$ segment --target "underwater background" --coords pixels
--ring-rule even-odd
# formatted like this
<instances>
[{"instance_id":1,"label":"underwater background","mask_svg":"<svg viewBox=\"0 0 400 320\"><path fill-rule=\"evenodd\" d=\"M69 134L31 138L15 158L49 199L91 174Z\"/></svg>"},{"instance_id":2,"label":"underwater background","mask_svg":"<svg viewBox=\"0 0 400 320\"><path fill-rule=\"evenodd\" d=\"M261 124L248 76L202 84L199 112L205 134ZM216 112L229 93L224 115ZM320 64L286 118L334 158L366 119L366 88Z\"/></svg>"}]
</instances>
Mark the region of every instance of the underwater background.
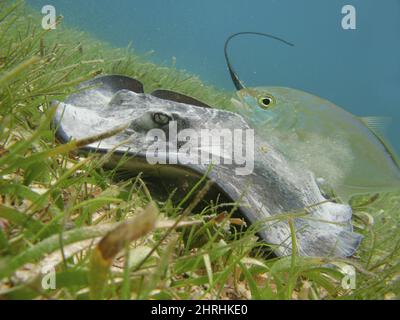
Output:
<instances>
[{"instance_id":1,"label":"underwater background","mask_svg":"<svg viewBox=\"0 0 400 320\"><path fill-rule=\"evenodd\" d=\"M58 15L63 15L66 24L90 33L100 40L106 41L117 47L127 47L130 43L136 52L144 54L153 62L186 70L219 89L234 91L224 60L223 45L228 36L236 32L247 31L264 32L278 36L295 44L294 49L263 37L247 36L235 39L230 46L232 62L239 75L247 86L287 86L310 92L333 102L356 115L365 116L383 116L393 118L387 134L399 155L400 146L400 0L375 1L371 0L252 0L248 1L236 0L225 1L152 0L143 1L131 0L29 0L26 2L38 10L48 4L55 6ZM357 9L357 30L344 30L342 26L342 7L349 4Z\"/></svg>"}]
</instances>

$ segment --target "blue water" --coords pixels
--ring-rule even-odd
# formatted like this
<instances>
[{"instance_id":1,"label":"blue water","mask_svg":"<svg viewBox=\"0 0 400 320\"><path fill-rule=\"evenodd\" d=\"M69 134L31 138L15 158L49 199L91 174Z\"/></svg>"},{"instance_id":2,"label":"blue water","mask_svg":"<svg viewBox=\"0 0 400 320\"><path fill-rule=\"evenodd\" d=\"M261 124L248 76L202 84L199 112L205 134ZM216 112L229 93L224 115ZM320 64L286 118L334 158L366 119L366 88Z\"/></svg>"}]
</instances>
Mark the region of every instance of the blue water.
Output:
<instances>
[{"instance_id":1,"label":"blue water","mask_svg":"<svg viewBox=\"0 0 400 320\"><path fill-rule=\"evenodd\" d=\"M310 92L332 101L354 114L362 116L386 116L394 118L388 134L392 144L400 152L400 0L377 1L373 0L224 0L148 0L144 1L132 0L28 0L38 11L45 4L55 5L58 14L62 14L66 24L76 26L119 47L126 47L130 42L137 52L144 53L154 50L151 60L170 66L176 56L177 67L198 75L206 82L218 88L234 90L225 65L223 53L223 43L230 34L242 31L254 31L265 32L282 37L296 44L293 49L268 39L251 36L237 39L232 43L232 61L240 76L248 86L266 85L289 86ZM344 30L341 25L342 7L347 4L355 6L357 13L357 30Z\"/></svg>"}]
</instances>

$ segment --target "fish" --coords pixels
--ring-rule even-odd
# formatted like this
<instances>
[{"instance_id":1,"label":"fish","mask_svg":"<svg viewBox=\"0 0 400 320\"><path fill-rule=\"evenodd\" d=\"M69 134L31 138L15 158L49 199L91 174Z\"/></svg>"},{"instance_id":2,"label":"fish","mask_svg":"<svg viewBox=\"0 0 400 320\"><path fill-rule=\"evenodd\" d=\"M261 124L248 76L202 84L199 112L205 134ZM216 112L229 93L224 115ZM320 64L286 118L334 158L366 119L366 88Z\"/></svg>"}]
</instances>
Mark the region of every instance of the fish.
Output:
<instances>
[{"instance_id":1,"label":"fish","mask_svg":"<svg viewBox=\"0 0 400 320\"><path fill-rule=\"evenodd\" d=\"M215 108L195 99L176 92L161 90L145 94L143 85L136 79L119 75L110 75L96 78L79 86L78 92L71 95L63 102L58 102L53 122L58 140L64 144L73 139L85 139L120 127L127 128L112 137L83 147L81 153L113 153L105 167L130 171L133 175L142 174L143 179L155 179L159 183L173 183L191 187L206 175L215 187L215 195L223 195L238 205L239 212L245 220L257 227L259 237L272 246L276 255L284 257L293 253L291 226L286 215L291 214L295 232L297 253L302 256L345 257L354 255L363 237L354 231L351 221L352 211L350 206L329 201L323 196L312 173L305 170L298 170L286 161L285 157L264 139L250 133L255 132L241 115L236 113ZM240 172L247 166L242 162L234 161L231 150L232 145L221 139L192 141L184 135L177 140L176 134L190 130L200 134L205 130L240 130L242 137L247 131L254 142L253 155L249 159L255 161L247 172ZM178 147L165 149L161 147L154 153L154 142L169 144L178 141ZM248 138L234 140L241 153L251 142ZM220 163L204 161L216 154L222 155ZM156 139L148 138L153 129L159 133ZM156 157L165 160L165 163L154 161ZM187 161L188 149L191 159Z\"/></svg>"},{"instance_id":2,"label":"fish","mask_svg":"<svg viewBox=\"0 0 400 320\"><path fill-rule=\"evenodd\" d=\"M244 35L254 35L267 37L289 46L295 45L281 38L268 34L256 32L240 32L229 37L225 44L225 57L230 75L237 90L236 95L232 99L232 111L242 115L245 119L258 133L262 137L266 139L289 160L304 168L310 170L326 189L332 191L338 200L347 203L356 195L376 194L400 190L400 168L397 154L384 137L383 130L389 119L380 117L358 117L329 101L307 92L287 87L264 86L258 87L246 87L240 79L232 66L228 52L228 45L233 38Z\"/></svg>"}]
</instances>

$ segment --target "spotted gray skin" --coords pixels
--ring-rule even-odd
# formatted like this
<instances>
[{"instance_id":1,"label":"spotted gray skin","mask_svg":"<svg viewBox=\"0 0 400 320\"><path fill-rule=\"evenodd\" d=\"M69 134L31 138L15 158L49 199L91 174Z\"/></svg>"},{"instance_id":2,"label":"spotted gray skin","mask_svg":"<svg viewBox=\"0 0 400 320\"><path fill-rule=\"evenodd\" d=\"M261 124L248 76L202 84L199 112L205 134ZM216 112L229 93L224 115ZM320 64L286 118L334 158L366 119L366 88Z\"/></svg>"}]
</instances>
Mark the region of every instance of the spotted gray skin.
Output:
<instances>
[{"instance_id":1,"label":"spotted gray skin","mask_svg":"<svg viewBox=\"0 0 400 320\"><path fill-rule=\"evenodd\" d=\"M259 234L267 243L276 245L275 254L283 256L290 255L292 251L291 232L286 218L280 219L284 213L307 212L306 216L294 219L296 234L298 253L304 256L344 257L353 255L361 240L361 236L353 231L351 221L352 213L351 208L347 205L330 202L323 197L312 174L290 163L266 141L262 141L255 135L255 158L254 171L250 175L240 176L235 174L236 164L221 164L214 167L209 176L232 200L240 202L240 210L251 223L259 223L261 227ZM147 151L152 142L145 138L150 129L158 128L168 133L168 126L161 126L159 121L165 118L176 121L179 130L190 128L200 132L201 129L219 129L224 128L251 129L242 117L235 113L164 100L151 95L124 90L111 90L100 88L94 88L72 96L64 103L59 104L54 121L59 128L57 133L60 139L65 142L70 139L82 139L102 133L122 125L130 125L125 131L101 142L90 145L89 149L106 151L113 149L119 152L127 152L132 160L145 157ZM209 165L188 165L180 164L180 168L203 174L208 171ZM201 145L202 152L210 152L209 145ZM143 171L151 170L152 166L149 164L142 167ZM221 143L220 148L227 147Z\"/></svg>"}]
</instances>

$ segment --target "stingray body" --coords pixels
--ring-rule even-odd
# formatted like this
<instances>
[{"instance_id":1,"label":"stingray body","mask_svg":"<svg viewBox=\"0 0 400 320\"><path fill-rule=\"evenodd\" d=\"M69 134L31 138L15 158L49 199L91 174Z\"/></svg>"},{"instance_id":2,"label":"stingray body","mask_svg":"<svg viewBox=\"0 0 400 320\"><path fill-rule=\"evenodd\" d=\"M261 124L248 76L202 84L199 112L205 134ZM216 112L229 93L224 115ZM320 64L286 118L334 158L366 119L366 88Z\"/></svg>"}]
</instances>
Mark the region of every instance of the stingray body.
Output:
<instances>
[{"instance_id":1,"label":"stingray body","mask_svg":"<svg viewBox=\"0 0 400 320\"><path fill-rule=\"evenodd\" d=\"M353 254L362 237L354 232L351 223L352 212L350 206L329 202L323 197L312 174L305 170L299 170L289 162L271 145L256 134L254 138L254 164L251 170L245 174L238 174L238 169L243 169L243 164L238 165L232 160L231 145L222 140L196 143L186 139L178 140L178 148L170 150L164 155L161 149L149 154L155 141L149 138L149 130L156 129L159 133L156 142L165 139L167 143L171 142L171 122L179 132L190 129L195 132L225 128L232 130L239 129L252 132L248 123L238 114L211 108L192 98L168 91L157 91L151 94L144 94L142 85L136 80L121 76L105 76L84 84L81 92L71 96L63 103L59 104L55 118L55 124L58 128L57 135L61 141L66 142L72 139L81 139L96 135L123 125L127 126L126 130L110 138L86 147L85 151L104 152L115 150L109 165L115 166L124 154L127 160L124 164L124 168L136 174L142 172L144 175L162 180L171 179L183 184L197 179L207 173L221 194L225 195L234 202L238 202L240 211L250 223L260 224L259 234L265 241L276 246L274 250L279 255L287 255L291 253L292 246L291 233L287 219L281 219L282 214L307 211L304 216L293 218L299 254L306 256L349 256ZM215 155L218 150L223 159L209 171L210 165L203 159ZM159 158L176 160L174 164L149 164L155 154ZM190 161L181 154L186 154L190 148L192 160L201 155L202 161ZM240 149L245 151L249 141L243 139L234 141L241 144Z\"/></svg>"},{"instance_id":2,"label":"stingray body","mask_svg":"<svg viewBox=\"0 0 400 320\"><path fill-rule=\"evenodd\" d=\"M230 40L237 36L249 34L268 37L287 45L294 46L290 43L277 37L266 34L254 32L243 32L231 36L226 43L225 54L231 77L237 89L237 97L232 99L233 110L242 115L257 132L260 137L265 139L294 163L313 172L317 178L322 178L342 201L346 202L353 196L359 194L369 194L400 190L400 172L398 158L388 145L380 131L385 124L385 119L377 117L359 118L330 102L314 95L296 89L281 87L261 87L255 88L245 87L233 69L228 56L227 49Z\"/></svg>"}]
</instances>

